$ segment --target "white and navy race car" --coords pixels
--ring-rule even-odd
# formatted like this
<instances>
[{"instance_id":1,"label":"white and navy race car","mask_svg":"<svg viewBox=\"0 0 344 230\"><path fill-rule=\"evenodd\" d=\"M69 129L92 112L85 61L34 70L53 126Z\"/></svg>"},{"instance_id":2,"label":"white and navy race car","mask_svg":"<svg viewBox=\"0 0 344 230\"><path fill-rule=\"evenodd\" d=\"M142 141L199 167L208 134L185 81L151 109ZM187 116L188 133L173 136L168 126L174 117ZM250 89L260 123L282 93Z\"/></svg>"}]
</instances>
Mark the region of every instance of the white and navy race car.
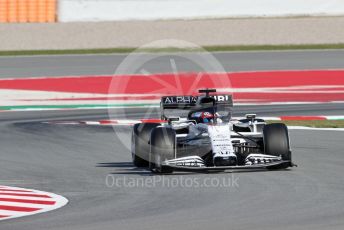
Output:
<instances>
[{"instance_id":1,"label":"white and navy race car","mask_svg":"<svg viewBox=\"0 0 344 230\"><path fill-rule=\"evenodd\" d=\"M237 120L231 119L233 103L231 95L217 95L215 89L199 90L201 96L166 96L161 98L161 123L140 123L134 125L132 133L132 157L134 165L138 167L148 167L152 172L161 173L171 173L175 171L217 171L241 169L256 169L260 168L271 169L283 169L294 166L292 162L288 131L287 127L281 123L268 124L262 119L257 119L255 114L248 114L245 119Z\"/></svg>"}]
</instances>

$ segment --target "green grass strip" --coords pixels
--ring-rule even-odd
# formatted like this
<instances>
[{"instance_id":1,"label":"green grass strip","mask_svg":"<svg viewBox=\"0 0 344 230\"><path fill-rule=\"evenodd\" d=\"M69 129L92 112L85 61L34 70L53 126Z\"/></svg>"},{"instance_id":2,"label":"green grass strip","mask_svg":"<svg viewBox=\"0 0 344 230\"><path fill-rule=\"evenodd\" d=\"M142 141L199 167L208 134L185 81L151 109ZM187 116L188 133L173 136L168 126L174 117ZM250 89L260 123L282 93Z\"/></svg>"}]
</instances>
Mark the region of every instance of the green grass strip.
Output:
<instances>
[{"instance_id":1,"label":"green grass strip","mask_svg":"<svg viewBox=\"0 0 344 230\"><path fill-rule=\"evenodd\" d=\"M344 49L344 44L340 43L341 44L311 44L289 45L228 45L208 46L204 46L203 49L209 52L224 51L261 51L284 50L310 50L333 49ZM103 54L124 53L128 53L132 52L137 49L133 47L124 47L122 48L117 48L95 49L77 49L55 50L38 50L16 51L0 51L0 56L39 55L57 55L80 54ZM165 48L151 48L139 49L138 52L157 53L162 53L189 52L193 51L197 52L202 51L202 49L182 48L167 47Z\"/></svg>"}]
</instances>

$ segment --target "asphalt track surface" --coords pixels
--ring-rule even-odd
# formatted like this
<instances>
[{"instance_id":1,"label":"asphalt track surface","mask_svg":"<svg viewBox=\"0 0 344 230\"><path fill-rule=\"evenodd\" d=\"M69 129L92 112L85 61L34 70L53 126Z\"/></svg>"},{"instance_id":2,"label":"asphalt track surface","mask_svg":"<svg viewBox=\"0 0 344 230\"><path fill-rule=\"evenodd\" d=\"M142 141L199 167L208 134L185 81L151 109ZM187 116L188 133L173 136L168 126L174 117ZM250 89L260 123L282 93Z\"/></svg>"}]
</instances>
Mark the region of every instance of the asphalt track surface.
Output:
<instances>
[{"instance_id":1,"label":"asphalt track surface","mask_svg":"<svg viewBox=\"0 0 344 230\"><path fill-rule=\"evenodd\" d=\"M18 230L55 229L64 230L123 229L266 229L343 229L344 181L343 132L290 130L293 159L300 167L282 171L266 171L206 174L179 173L162 177L153 175L147 170L135 168L130 161L130 152L127 147L130 143L130 127L107 127L46 124L41 121L72 120L96 120L108 118L107 110L77 110L77 111L0 112L0 144L1 148L0 161L0 184L36 189L52 192L66 197L70 200L67 206L52 212L0 222L0 229ZM239 107L234 114L239 116L249 112L255 112L264 116L305 114L303 115L342 114L344 109L342 104L319 104L321 105L251 106ZM112 112L118 118L142 118L146 112L141 109L130 109L123 111ZM220 183L226 180L225 187L208 185L209 179ZM58 70L41 70L43 75L59 75ZM123 180L139 182L138 186L124 184ZM11 72L20 76L20 71L13 68ZM187 185L182 183L187 179L193 183ZM28 73L38 75L32 68ZM341 68L339 60L334 68ZM118 185L112 184L113 180L119 181ZM150 183L145 186L140 186L142 182ZM313 64L314 69L321 67ZM228 178L232 179L232 183L228 183ZM198 187L199 183L207 186ZM14 65L17 58L13 58ZM325 57L323 63L328 61ZM152 179L156 184L151 184Z\"/></svg>"},{"instance_id":2,"label":"asphalt track surface","mask_svg":"<svg viewBox=\"0 0 344 230\"><path fill-rule=\"evenodd\" d=\"M0 78L18 77L57 76L92 75L106 75L113 74L119 65L127 56L127 54L115 54L113 55L71 55L67 56L63 55L49 56L5 57L0 57ZM272 70L298 70L321 69L343 69L344 50L326 50L324 51L269 51L265 52L261 51L243 52L223 52L213 53L213 55L223 67L224 71L249 71ZM171 58L175 60L178 71L202 71L205 66L200 66L192 61L203 55L198 53L194 54L191 53L169 54L158 53L160 54L137 54L137 63L144 63L145 70L154 73L170 72L174 71L171 67L170 60ZM147 59L153 59L147 62ZM128 73L124 71L119 73Z\"/></svg>"}]
</instances>

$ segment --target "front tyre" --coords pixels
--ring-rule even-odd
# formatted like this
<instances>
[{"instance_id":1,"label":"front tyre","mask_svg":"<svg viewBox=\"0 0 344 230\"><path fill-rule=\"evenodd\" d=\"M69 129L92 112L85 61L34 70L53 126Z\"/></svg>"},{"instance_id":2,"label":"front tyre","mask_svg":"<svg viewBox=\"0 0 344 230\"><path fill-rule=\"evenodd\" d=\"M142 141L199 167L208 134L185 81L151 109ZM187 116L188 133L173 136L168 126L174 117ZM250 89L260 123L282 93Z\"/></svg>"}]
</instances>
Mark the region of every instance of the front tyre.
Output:
<instances>
[{"instance_id":1,"label":"front tyre","mask_svg":"<svg viewBox=\"0 0 344 230\"><path fill-rule=\"evenodd\" d=\"M149 163L149 157L150 147L149 142L148 144L150 138L151 132L153 129L160 125L161 124L155 123L138 123L133 126L131 141L132 163L137 167L148 167Z\"/></svg>"},{"instance_id":2,"label":"front tyre","mask_svg":"<svg viewBox=\"0 0 344 230\"><path fill-rule=\"evenodd\" d=\"M264 126L263 132L264 150L265 154L270 155L277 156L281 156L283 161L289 161L290 163L286 163L281 165L270 167L267 168L270 169L283 169L287 168L291 166L291 156L289 137L288 130L286 125L282 123L275 123L273 124L268 124Z\"/></svg>"},{"instance_id":3,"label":"front tyre","mask_svg":"<svg viewBox=\"0 0 344 230\"><path fill-rule=\"evenodd\" d=\"M151 146L150 157L149 167L152 172L161 173L172 173L173 171L171 168L163 165L163 161L174 159L176 151L176 132L172 128L164 127L157 127L152 131L151 136L150 142Z\"/></svg>"}]
</instances>

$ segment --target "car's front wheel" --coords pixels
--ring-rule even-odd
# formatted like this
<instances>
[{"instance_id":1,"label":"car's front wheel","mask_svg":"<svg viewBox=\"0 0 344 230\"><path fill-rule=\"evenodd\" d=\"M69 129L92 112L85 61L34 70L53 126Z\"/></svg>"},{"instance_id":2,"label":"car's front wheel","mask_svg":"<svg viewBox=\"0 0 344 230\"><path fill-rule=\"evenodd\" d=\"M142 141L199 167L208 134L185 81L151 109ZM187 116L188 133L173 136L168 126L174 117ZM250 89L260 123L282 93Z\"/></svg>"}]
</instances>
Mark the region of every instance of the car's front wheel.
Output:
<instances>
[{"instance_id":1,"label":"car's front wheel","mask_svg":"<svg viewBox=\"0 0 344 230\"><path fill-rule=\"evenodd\" d=\"M291 162L291 154L290 147L288 130L286 125L282 123L275 123L273 124L269 124L265 125L263 131L264 151L266 155L281 156L282 160ZM271 167L268 169L282 169L287 168L291 166L291 163L286 163L278 166Z\"/></svg>"},{"instance_id":2,"label":"car's front wheel","mask_svg":"<svg viewBox=\"0 0 344 230\"><path fill-rule=\"evenodd\" d=\"M172 128L164 127L158 127L152 130L150 142L151 148L150 154L149 167L152 172L161 173L171 173L174 171L170 167L162 165L164 161L174 159L176 151L176 132Z\"/></svg>"},{"instance_id":3,"label":"car's front wheel","mask_svg":"<svg viewBox=\"0 0 344 230\"><path fill-rule=\"evenodd\" d=\"M134 125L132 133L131 144L132 159L133 163L136 167L148 167L149 163L149 156L150 148L149 141L151 133L151 131L155 128L161 124L155 123L139 123Z\"/></svg>"}]
</instances>

